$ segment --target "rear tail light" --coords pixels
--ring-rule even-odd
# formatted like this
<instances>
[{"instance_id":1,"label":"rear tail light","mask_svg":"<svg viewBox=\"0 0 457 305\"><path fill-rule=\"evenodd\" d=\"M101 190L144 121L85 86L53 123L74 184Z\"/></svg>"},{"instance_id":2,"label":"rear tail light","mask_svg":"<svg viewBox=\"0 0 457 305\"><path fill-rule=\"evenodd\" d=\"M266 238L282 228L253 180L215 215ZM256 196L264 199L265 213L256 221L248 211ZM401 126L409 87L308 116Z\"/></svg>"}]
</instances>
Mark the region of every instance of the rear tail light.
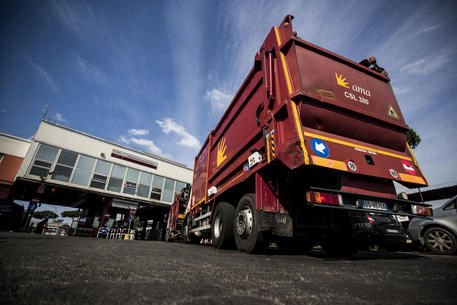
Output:
<instances>
[{"instance_id":1,"label":"rear tail light","mask_svg":"<svg viewBox=\"0 0 457 305\"><path fill-rule=\"evenodd\" d=\"M428 207L426 207L418 205L412 205L412 213L417 215L426 216L433 216L433 212L432 208Z\"/></svg>"},{"instance_id":2,"label":"rear tail light","mask_svg":"<svg viewBox=\"0 0 457 305\"><path fill-rule=\"evenodd\" d=\"M376 222L375 219L368 214L366 214L366 218L367 218L370 224L374 224Z\"/></svg>"},{"instance_id":3,"label":"rear tail light","mask_svg":"<svg viewBox=\"0 0 457 305\"><path fill-rule=\"evenodd\" d=\"M320 192L308 191L306 194L307 201L313 203L326 205L343 206L343 203L342 196L338 194L326 193Z\"/></svg>"}]
</instances>

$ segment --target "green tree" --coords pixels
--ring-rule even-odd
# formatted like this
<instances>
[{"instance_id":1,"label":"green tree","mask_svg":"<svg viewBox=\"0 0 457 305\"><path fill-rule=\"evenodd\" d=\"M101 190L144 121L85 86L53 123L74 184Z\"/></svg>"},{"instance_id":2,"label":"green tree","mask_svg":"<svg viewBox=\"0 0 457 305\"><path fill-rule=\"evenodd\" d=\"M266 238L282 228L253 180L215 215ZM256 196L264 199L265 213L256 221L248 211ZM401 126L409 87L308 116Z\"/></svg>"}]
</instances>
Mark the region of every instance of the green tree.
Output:
<instances>
[{"instance_id":1,"label":"green tree","mask_svg":"<svg viewBox=\"0 0 457 305\"><path fill-rule=\"evenodd\" d=\"M70 211L64 211L61 213L61 217L65 217L74 218L81 217L82 213L82 211L78 210L74 210Z\"/></svg>"},{"instance_id":2,"label":"green tree","mask_svg":"<svg viewBox=\"0 0 457 305\"><path fill-rule=\"evenodd\" d=\"M416 148L420 143L421 142L421 138L420 137L413 128L411 128L406 132L407 141L409 145L412 149Z\"/></svg>"},{"instance_id":3,"label":"green tree","mask_svg":"<svg viewBox=\"0 0 457 305\"><path fill-rule=\"evenodd\" d=\"M64 211L61 213L61 217L70 217L72 220L71 226L73 227L73 222L74 224L75 220L80 218L82 214L82 211L80 210L73 210L71 211Z\"/></svg>"},{"instance_id":4,"label":"green tree","mask_svg":"<svg viewBox=\"0 0 457 305\"><path fill-rule=\"evenodd\" d=\"M38 219L43 219L47 218L50 219L54 219L58 217L58 216L55 212L47 210L43 210L45 211L38 211L34 212L32 217Z\"/></svg>"}]
</instances>

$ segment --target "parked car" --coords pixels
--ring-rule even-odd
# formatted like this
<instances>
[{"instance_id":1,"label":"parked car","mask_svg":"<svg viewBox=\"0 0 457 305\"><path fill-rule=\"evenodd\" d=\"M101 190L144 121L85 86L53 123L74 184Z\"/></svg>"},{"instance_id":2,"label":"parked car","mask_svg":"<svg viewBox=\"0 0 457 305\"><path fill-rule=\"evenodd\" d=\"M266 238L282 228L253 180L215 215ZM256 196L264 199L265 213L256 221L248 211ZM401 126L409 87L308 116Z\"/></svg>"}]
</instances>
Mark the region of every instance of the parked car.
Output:
<instances>
[{"instance_id":1,"label":"parked car","mask_svg":"<svg viewBox=\"0 0 457 305\"><path fill-rule=\"evenodd\" d=\"M415 218L411 220L408 228L409 234L414 242L432 252L440 254L455 254L457 251L457 211L456 209L457 195L449 199L426 202L433 205L433 219L425 219Z\"/></svg>"},{"instance_id":2,"label":"parked car","mask_svg":"<svg viewBox=\"0 0 457 305\"><path fill-rule=\"evenodd\" d=\"M366 213L366 217L371 225L371 231L369 237L369 245L372 246L377 245L383 248L388 251L397 251L403 249L407 244L411 242L408 236L406 231L398 220L394 215L388 215L372 212L368 212L370 213Z\"/></svg>"}]
</instances>

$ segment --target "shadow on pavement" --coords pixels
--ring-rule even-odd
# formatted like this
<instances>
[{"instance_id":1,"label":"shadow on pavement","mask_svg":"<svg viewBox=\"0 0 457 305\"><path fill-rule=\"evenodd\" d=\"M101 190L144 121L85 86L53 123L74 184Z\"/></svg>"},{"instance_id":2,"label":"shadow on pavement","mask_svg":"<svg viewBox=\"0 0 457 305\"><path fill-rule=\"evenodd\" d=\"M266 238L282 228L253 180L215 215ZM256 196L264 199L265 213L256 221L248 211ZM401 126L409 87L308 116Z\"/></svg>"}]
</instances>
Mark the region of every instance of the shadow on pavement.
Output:
<instances>
[{"instance_id":1,"label":"shadow on pavement","mask_svg":"<svg viewBox=\"0 0 457 305\"><path fill-rule=\"evenodd\" d=\"M350 257L342 258L329 256L323 249L315 248L311 251L307 253L302 252L298 251L288 250L282 250L273 248L269 248L263 255L285 255L308 256L322 259L327 260L350 260L354 261L373 260L431 260L431 258L417 253L403 252L394 252L372 251L360 251Z\"/></svg>"}]
</instances>

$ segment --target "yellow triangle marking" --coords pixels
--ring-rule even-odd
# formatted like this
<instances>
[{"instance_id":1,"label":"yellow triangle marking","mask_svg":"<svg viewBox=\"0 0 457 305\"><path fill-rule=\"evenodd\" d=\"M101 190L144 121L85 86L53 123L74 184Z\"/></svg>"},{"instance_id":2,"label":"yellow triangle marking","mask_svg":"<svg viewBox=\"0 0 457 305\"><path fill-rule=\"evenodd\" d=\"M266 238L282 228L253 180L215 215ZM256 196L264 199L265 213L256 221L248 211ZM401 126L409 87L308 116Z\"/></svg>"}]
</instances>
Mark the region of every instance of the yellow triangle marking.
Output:
<instances>
[{"instance_id":1,"label":"yellow triangle marking","mask_svg":"<svg viewBox=\"0 0 457 305\"><path fill-rule=\"evenodd\" d=\"M394 118L397 119L398 119L398 115L397 114L393 108L391 104L389 107L388 114L389 116Z\"/></svg>"}]
</instances>

